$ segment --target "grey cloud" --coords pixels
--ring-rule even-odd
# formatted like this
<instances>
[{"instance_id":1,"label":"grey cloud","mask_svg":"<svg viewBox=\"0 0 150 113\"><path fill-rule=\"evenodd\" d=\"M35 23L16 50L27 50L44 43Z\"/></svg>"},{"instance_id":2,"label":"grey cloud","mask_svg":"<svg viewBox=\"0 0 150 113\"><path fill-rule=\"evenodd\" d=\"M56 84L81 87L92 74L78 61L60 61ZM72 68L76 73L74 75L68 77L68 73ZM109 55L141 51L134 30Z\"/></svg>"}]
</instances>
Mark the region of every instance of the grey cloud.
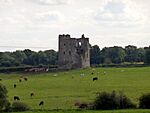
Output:
<instances>
[{"instance_id":1,"label":"grey cloud","mask_svg":"<svg viewBox=\"0 0 150 113\"><path fill-rule=\"evenodd\" d=\"M61 16L62 15L58 12L43 12L45 13L40 13L36 14L36 20L39 21L48 21L46 22L51 21L56 21L60 20Z\"/></svg>"},{"instance_id":2,"label":"grey cloud","mask_svg":"<svg viewBox=\"0 0 150 113\"><path fill-rule=\"evenodd\" d=\"M31 0L32 2L42 5L61 5L68 4L70 0Z\"/></svg>"},{"instance_id":3,"label":"grey cloud","mask_svg":"<svg viewBox=\"0 0 150 113\"><path fill-rule=\"evenodd\" d=\"M104 7L103 5L103 10L99 10L95 13L94 18L95 20L100 21L123 21L127 20L123 17L124 15L124 10L125 4L124 4L121 2L117 2L109 1L111 2L107 2L107 3Z\"/></svg>"},{"instance_id":4,"label":"grey cloud","mask_svg":"<svg viewBox=\"0 0 150 113\"><path fill-rule=\"evenodd\" d=\"M143 14L140 7L138 7L136 6L140 4L136 4L136 2L132 2L128 1L125 2L121 1L110 1L108 2L103 6L103 10L97 10L93 16L93 19L98 23L104 26L121 27L123 28L128 27L136 27L140 25L145 24L144 21L146 21L147 17L143 15Z\"/></svg>"}]
</instances>

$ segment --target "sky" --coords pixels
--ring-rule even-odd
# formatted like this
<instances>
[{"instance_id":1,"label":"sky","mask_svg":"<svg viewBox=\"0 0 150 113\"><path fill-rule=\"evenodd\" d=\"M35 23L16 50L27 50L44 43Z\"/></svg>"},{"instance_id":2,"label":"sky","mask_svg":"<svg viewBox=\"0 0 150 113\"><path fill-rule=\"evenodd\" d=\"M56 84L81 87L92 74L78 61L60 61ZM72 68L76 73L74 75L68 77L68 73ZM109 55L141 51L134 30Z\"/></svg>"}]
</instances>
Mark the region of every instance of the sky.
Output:
<instances>
[{"instance_id":1,"label":"sky","mask_svg":"<svg viewBox=\"0 0 150 113\"><path fill-rule=\"evenodd\" d=\"M102 49L103 47L120 46L134 45L140 47L149 46L150 42L150 6L150 0L0 0L0 51L10 51L26 49L30 49L35 51L53 49L57 51L58 49L58 34L69 34L73 37L80 38L82 34L83 34L90 39L90 45L98 45Z\"/></svg>"}]
</instances>

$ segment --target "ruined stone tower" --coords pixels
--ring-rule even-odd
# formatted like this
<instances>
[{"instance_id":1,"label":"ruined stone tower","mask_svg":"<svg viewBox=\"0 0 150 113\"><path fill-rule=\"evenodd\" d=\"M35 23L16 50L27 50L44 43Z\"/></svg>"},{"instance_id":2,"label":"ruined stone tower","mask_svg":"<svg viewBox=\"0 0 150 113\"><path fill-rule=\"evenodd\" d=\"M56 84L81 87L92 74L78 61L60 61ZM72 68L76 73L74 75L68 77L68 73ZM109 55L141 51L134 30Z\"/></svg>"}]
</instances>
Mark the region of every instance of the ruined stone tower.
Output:
<instances>
[{"instance_id":1,"label":"ruined stone tower","mask_svg":"<svg viewBox=\"0 0 150 113\"><path fill-rule=\"evenodd\" d=\"M89 38L85 38L83 34L81 38L71 38L70 35L59 35L59 49L58 64L58 68L61 69L71 69L82 68L89 67L90 65L90 51Z\"/></svg>"}]
</instances>

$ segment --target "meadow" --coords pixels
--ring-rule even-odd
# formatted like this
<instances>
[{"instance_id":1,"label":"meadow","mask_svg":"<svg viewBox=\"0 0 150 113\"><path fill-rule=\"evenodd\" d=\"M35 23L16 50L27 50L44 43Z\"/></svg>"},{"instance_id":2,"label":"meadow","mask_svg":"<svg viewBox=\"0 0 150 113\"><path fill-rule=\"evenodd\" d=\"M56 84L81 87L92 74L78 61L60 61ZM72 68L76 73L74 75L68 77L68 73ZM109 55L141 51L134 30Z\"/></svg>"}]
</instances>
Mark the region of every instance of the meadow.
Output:
<instances>
[{"instance_id":1,"label":"meadow","mask_svg":"<svg viewBox=\"0 0 150 113\"><path fill-rule=\"evenodd\" d=\"M110 92L114 90L118 91L123 91L128 97L132 99L133 102L138 103L138 99L143 93L147 93L150 92L150 67L142 67L138 68L93 68L81 69L69 71L56 72L42 73L31 73L25 74L21 73L1 74L0 73L0 77L2 80L0 82L6 86L8 91L8 97L11 102L14 102L13 98L15 95L20 97L21 101L27 103L31 108L35 110L44 109L46 110L61 109L65 110L70 109L75 109L77 108L73 105L77 102L90 102L94 101L97 92L107 91ZM130 110L131 113L148 113L149 110L137 110L137 112ZM29 81L25 81L19 82L19 78L23 75L23 76L27 76L28 80ZM42 108L38 105L40 101L44 101L45 103L43 107ZM93 81L92 78L94 77L98 77L98 81ZM128 111L124 110L126 111L119 112L115 112L116 113L128 113ZM34 97L30 97L30 93L31 93L34 92ZM67 113L74 113L75 111L65 111ZM91 111L83 111L81 112L84 113L90 113ZM50 113L52 112L55 113L54 111L46 111ZM14 84L18 85L16 86L18 87L14 88ZM60 111L58 112L60 113L64 113L64 111ZM97 111L93 111L93 113L98 113ZM105 111L101 111L100 113L105 113ZM110 113L114 113L112 110L111 111L110 112ZM81 111L76 111L78 113L79 112L80 113ZM95 74L90 74L93 72ZM109 113L108 110L107 113Z\"/></svg>"},{"instance_id":2,"label":"meadow","mask_svg":"<svg viewBox=\"0 0 150 113\"><path fill-rule=\"evenodd\" d=\"M34 111L20 112L13 112L16 113L150 113L150 110L143 110L140 109L136 110L106 110L100 111L86 110L80 110L82 111L78 110L57 110L59 111L55 110L47 111L46 110L40 111Z\"/></svg>"}]
</instances>

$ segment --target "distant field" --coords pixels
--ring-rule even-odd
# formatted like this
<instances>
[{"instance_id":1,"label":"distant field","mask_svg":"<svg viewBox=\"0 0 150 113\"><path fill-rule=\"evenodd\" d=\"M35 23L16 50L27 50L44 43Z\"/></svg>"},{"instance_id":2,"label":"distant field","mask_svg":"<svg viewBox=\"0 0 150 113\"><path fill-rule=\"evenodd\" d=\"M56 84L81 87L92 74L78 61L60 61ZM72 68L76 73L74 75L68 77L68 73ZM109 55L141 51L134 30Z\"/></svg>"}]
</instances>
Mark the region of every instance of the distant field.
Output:
<instances>
[{"instance_id":1,"label":"distant field","mask_svg":"<svg viewBox=\"0 0 150 113\"><path fill-rule=\"evenodd\" d=\"M0 74L0 78L2 78L2 83L7 87L8 91L9 100L13 102L13 96L16 95L20 97L22 101L27 103L33 109L42 109L38 105L41 100L42 100L46 103L44 104L43 109L51 110L54 109L75 109L74 103L78 101L91 102L93 101L96 95L96 92L106 91L110 91L114 90L119 91L124 91L126 95L130 98L136 103L138 102L138 98L144 93L150 92L150 67L146 67L142 68L97 68L91 69L93 68L77 70L63 72L51 73L31 74L25 75L28 76L28 81L22 81L20 84L19 80L20 76L24 74ZM130 113L148 113L143 110L136 112L133 110L134 111ZM35 93L35 95L32 99L30 96L31 91ZM94 77L98 77L98 80L93 82L92 79ZM75 113L75 111L66 111L66 113ZM13 88L13 84L17 84L17 85L16 89ZM121 112L115 112L115 113L129 113L125 111ZM83 74L84 72L85 76L81 78L80 74ZM85 113L91 113L91 111L85 111ZM59 111L58 113L63 113L63 111ZM97 111L93 111L93 113L98 113ZM94 72L94 74L93 75L90 73ZM51 111L50 111L46 113L51 113ZM99 113L105 113L103 111ZM109 113L114 113L113 111ZM33 112L29 112L27 113L31 113ZM37 113L41 113L43 112L39 112ZM53 113L55 113L54 110Z\"/></svg>"},{"instance_id":2,"label":"distant field","mask_svg":"<svg viewBox=\"0 0 150 113\"><path fill-rule=\"evenodd\" d=\"M55 110L49 111L36 111L32 112L34 111L24 112L15 112L18 113L150 113L150 110L142 110L138 109L140 110L113 110L99 111L85 110L80 111L74 110L68 110L54 111Z\"/></svg>"}]
</instances>

